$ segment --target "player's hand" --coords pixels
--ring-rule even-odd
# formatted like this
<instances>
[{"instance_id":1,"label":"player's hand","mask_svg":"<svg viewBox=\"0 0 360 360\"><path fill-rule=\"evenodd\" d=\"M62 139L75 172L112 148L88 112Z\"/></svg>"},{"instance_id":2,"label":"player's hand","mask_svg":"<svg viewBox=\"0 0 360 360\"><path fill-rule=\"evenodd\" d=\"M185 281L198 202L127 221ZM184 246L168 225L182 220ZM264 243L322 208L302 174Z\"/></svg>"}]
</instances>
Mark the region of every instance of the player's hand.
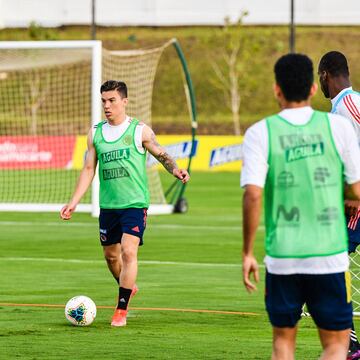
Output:
<instances>
[{"instance_id":1,"label":"player's hand","mask_svg":"<svg viewBox=\"0 0 360 360\"><path fill-rule=\"evenodd\" d=\"M177 178L181 180L184 184L188 182L190 178L190 176L187 170L183 169L181 169L175 168L173 171L173 175Z\"/></svg>"},{"instance_id":2,"label":"player's hand","mask_svg":"<svg viewBox=\"0 0 360 360\"><path fill-rule=\"evenodd\" d=\"M248 292L252 292L257 290L257 287L252 283L250 279L250 275L253 273L254 280L257 284L259 281L259 269L258 264L254 256L252 255L244 255L243 258L242 271L243 269L243 282Z\"/></svg>"},{"instance_id":3,"label":"player's hand","mask_svg":"<svg viewBox=\"0 0 360 360\"><path fill-rule=\"evenodd\" d=\"M75 211L76 206L72 206L69 204L67 204L61 209L60 214L61 219L66 220L70 220L74 211Z\"/></svg>"},{"instance_id":4,"label":"player's hand","mask_svg":"<svg viewBox=\"0 0 360 360\"><path fill-rule=\"evenodd\" d=\"M356 215L357 213L360 209L360 201L356 200L345 200L345 212L349 217Z\"/></svg>"}]
</instances>

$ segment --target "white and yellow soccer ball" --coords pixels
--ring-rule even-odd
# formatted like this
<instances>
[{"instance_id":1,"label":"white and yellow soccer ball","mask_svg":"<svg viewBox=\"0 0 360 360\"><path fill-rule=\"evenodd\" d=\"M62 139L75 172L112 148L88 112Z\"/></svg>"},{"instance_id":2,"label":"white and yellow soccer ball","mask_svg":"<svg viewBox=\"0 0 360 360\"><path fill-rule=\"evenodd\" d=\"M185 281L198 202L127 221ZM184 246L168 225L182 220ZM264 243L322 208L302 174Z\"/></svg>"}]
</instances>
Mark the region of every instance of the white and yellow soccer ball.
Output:
<instances>
[{"instance_id":1,"label":"white and yellow soccer ball","mask_svg":"<svg viewBox=\"0 0 360 360\"><path fill-rule=\"evenodd\" d=\"M81 296L76 296L70 299L67 303L65 307L65 316L68 321L72 324L76 326L87 326L91 324L94 320L96 316L96 306L93 300L86 296L80 295Z\"/></svg>"}]
</instances>

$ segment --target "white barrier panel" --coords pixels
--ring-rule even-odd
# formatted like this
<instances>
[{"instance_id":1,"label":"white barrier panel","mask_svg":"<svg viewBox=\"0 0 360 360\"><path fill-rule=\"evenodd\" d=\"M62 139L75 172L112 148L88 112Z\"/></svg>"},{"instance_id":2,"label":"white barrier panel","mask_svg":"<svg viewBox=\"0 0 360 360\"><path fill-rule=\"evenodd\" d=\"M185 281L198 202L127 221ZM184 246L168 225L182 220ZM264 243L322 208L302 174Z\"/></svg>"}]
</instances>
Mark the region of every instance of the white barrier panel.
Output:
<instances>
[{"instance_id":1,"label":"white barrier panel","mask_svg":"<svg viewBox=\"0 0 360 360\"><path fill-rule=\"evenodd\" d=\"M290 0L274 0L270 1L258 0L195 0L144 0L130 1L108 0L96 0L96 18L99 25L131 26L144 25L154 26L195 25L223 25L225 17L237 18L242 10L246 10L250 13L244 22L248 24L288 24L290 17ZM7 27L26 27L33 21L44 26L57 26L71 24L89 24L91 20L91 0L66 1L62 0L51 0L51 7L48 0L0 0L0 26ZM340 3L336 0L295 0L295 20L297 24L332 25L360 25L360 0L344 0Z\"/></svg>"}]
</instances>

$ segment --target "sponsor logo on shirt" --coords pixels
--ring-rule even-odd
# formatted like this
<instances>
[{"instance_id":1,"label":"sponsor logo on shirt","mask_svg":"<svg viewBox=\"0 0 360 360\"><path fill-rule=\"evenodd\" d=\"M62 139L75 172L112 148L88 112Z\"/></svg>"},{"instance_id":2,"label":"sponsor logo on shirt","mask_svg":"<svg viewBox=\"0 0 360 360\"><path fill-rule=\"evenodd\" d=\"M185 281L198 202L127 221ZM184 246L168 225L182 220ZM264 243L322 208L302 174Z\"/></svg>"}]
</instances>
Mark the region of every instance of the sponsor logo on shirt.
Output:
<instances>
[{"instance_id":1,"label":"sponsor logo on shirt","mask_svg":"<svg viewBox=\"0 0 360 360\"><path fill-rule=\"evenodd\" d=\"M326 167L317 167L314 172L313 176L315 185L315 188L324 187L330 187L338 185L334 182L330 183L329 181L331 177L331 174L328 168Z\"/></svg>"},{"instance_id":2,"label":"sponsor logo on shirt","mask_svg":"<svg viewBox=\"0 0 360 360\"><path fill-rule=\"evenodd\" d=\"M279 223L281 219L285 221L286 222L281 224L284 226L295 226L299 226L300 216L300 211L298 207L292 207L288 212L284 205L279 205L277 209L277 219Z\"/></svg>"},{"instance_id":3,"label":"sponsor logo on shirt","mask_svg":"<svg viewBox=\"0 0 360 360\"><path fill-rule=\"evenodd\" d=\"M324 145L321 141L320 143L311 144L299 146L292 148L286 149L285 152L285 157L287 162L290 162L315 156L323 155L324 153Z\"/></svg>"},{"instance_id":4,"label":"sponsor logo on shirt","mask_svg":"<svg viewBox=\"0 0 360 360\"><path fill-rule=\"evenodd\" d=\"M324 155L324 145L323 140L321 134L292 134L290 135L283 135L279 137L281 147L285 150L285 156L286 162L290 162L314 156Z\"/></svg>"},{"instance_id":5,"label":"sponsor logo on shirt","mask_svg":"<svg viewBox=\"0 0 360 360\"><path fill-rule=\"evenodd\" d=\"M329 207L322 209L321 213L317 215L317 220L323 225L331 225L332 222L338 219L339 215L338 209L335 207Z\"/></svg>"},{"instance_id":6,"label":"sponsor logo on shirt","mask_svg":"<svg viewBox=\"0 0 360 360\"><path fill-rule=\"evenodd\" d=\"M129 159L130 153L130 149L128 148L124 148L126 149L119 149L104 153L101 154L101 158L103 163L108 163L114 161L120 160Z\"/></svg>"},{"instance_id":7,"label":"sponsor logo on shirt","mask_svg":"<svg viewBox=\"0 0 360 360\"><path fill-rule=\"evenodd\" d=\"M295 178L293 174L293 173L287 171L283 171L278 175L277 180L277 186L280 188L290 188L296 186L295 183Z\"/></svg>"},{"instance_id":8,"label":"sponsor logo on shirt","mask_svg":"<svg viewBox=\"0 0 360 360\"><path fill-rule=\"evenodd\" d=\"M132 135L126 135L123 140L123 143L126 145L131 145L133 141L133 139Z\"/></svg>"},{"instance_id":9,"label":"sponsor logo on shirt","mask_svg":"<svg viewBox=\"0 0 360 360\"><path fill-rule=\"evenodd\" d=\"M118 168L108 169L104 169L103 172L103 179L106 180L110 180L118 178L128 177L130 176L129 173L126 168L122 167L120 167Z\"/></svg>"}]
</instances>

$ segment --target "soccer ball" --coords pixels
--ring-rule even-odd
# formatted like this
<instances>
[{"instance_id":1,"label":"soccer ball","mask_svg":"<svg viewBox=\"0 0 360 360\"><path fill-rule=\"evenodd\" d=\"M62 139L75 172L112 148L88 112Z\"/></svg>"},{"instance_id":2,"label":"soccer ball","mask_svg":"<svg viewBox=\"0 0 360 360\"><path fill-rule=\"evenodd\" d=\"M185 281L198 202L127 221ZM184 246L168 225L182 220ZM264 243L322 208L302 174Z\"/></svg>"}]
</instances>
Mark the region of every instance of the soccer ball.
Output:
<instances>
[{"instance_id":1,"label":"soccer ball","mask_svg":"<svg viewBox=\"0 0 360 360\"><path fill-rule=\"evenodd\" d=\"M76 296L70 299L67 303L65 307L65 316L68 321L72 324L76 326L87 326L91 324L94 320L96 316L96 306L92 299L86 296L80 295L81 296Z\"/></svg>"}]
</instances>

